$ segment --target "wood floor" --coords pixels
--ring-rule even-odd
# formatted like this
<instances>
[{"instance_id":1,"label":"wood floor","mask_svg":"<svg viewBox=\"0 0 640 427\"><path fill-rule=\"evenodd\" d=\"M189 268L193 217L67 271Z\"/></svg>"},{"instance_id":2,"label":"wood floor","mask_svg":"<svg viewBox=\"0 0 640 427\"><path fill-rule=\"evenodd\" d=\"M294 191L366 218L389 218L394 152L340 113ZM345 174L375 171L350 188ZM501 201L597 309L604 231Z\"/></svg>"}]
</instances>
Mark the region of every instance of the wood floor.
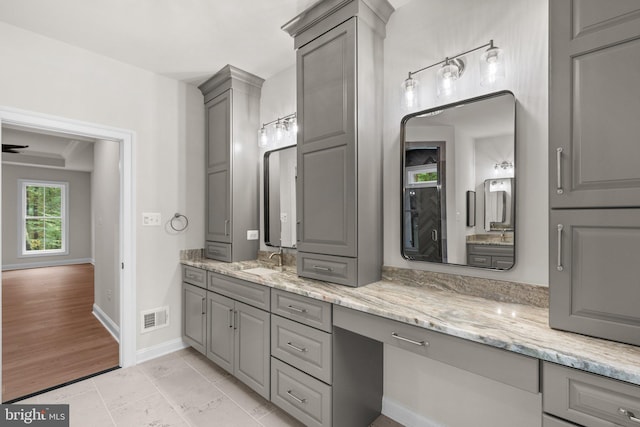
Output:
<instances>
[{"instance_id":1,"label":"wood floor","mask_svg":"<svg viewBox=\"0 0 640 427\"><path fill-rule=\"evenodd\" d=\"M94 270L91 264L76 265L8 271L2 273L2 400L7 401L118 366L119 362L119 347L117 342L92 314L94 298Z\"/></svg>"}]
</instances>

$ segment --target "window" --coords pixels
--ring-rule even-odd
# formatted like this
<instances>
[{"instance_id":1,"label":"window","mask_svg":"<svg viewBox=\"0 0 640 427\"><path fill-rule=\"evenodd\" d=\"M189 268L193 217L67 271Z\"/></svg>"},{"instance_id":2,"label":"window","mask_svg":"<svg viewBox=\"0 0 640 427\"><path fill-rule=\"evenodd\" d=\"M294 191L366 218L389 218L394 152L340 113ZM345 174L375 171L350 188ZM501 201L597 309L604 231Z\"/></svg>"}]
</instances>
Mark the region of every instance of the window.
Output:
<instances>
[{"instance_id":1,"label":"window","mask_svg":"<svg viewBox=\"0 0 640 427\"><path fill-rule=\"evenodd\" d=\"M20 180L21 207L20 224L22 248L20 253L24 256L30 255L67 254L67 225L66 208L68 183L58 182Z\"/></svg>"}]
</instances>

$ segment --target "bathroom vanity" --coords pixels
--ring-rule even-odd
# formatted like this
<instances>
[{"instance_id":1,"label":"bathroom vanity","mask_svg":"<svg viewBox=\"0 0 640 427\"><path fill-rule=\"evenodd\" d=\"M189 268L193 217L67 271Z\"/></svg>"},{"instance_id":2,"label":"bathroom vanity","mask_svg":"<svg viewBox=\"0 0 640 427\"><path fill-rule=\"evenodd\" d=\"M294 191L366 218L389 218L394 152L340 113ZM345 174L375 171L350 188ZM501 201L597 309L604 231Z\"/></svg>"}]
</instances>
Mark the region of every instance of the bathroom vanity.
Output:
<instances>
[{"instance_id":1,"label":"bathroom vanity","mask_svg":"<svg viewBox=\"0 0 640 427\"><path fill-rule=\"evenodd\" d=\"M243 327L235 317L242 316L237 304L241 303L260 311L269 325L251 320L254 327L247 342L234 345L232 359L250 361L254 371L249 375L240 374L228 365L218 364L308 426L366 426L380 414L383 395L383 357L385 346L414 354L425 359L425 363L440 363L472 378L482 378L500 390L516 395L528 402L525 409L512 419L503 414L502 422L523 426L607 426L611 425L634 426L633 417L640 412L640 348L549 329L547 322L548 310L544 305L545 290L519 285L521 296L507 292L508 282L497 283L500 292L512 301L529 297L521 304L472 296L461 290L479 285L471 278L462 285L453 277L429 277L427 273L389 269L381 281L357 289L298 277L290 266L279 272L258 261L223 263L201 258L182 259L184 285L196 286L207 293L208 298L228 297L229 289L206 287L200 278L206 276L232 283L233 301L221 322L230 330ZM194 334L186 326L199 328L202 323L187 320L211 316L207 305L185 306L183 321L185 341ZM205 321L204 348L215 347L220 337ZM257 385L254 378L267 378L269 394L263 394L264 384ZM473 402L465 402L467 409L473 412ZM493 393L484 388L476 393Z\"/></svg>"}]
</instances>

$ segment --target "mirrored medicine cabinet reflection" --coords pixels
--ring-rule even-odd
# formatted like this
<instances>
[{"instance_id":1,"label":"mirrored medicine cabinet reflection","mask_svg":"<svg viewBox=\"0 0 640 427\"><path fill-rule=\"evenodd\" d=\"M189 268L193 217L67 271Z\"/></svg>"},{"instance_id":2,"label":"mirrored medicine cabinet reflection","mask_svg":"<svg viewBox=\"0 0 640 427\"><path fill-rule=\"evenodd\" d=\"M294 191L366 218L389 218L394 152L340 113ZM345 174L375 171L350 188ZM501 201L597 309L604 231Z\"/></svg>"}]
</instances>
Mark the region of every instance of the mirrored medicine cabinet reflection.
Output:
<instances>
[{"instance_id":1,"label":"mirrored medicine cabinet reflection","mask_svg":"<svg viewBox=\"0 0 640 427\"><path fill-rule=\"evenodd\" d=\"M402 256L408 260L460 265L501 270L511 269L515 262L515 198L516 194L515 161L515 98L512 92L503 91L406 115L401 122L401 243Z\"/></svg>"},{"instance_id":2,"label":"mirrored medicine cabinet reflection","mask_svg":"<svg viewBox=\"0 0 640 427\"><path fill-rule=\"evenodd\" d=\"M264 156L264 234L265 244L269 246L289 248L296 248L296 232L296 174L297 150L295 145L266 152Z\"/></svg>"}]
</instances>

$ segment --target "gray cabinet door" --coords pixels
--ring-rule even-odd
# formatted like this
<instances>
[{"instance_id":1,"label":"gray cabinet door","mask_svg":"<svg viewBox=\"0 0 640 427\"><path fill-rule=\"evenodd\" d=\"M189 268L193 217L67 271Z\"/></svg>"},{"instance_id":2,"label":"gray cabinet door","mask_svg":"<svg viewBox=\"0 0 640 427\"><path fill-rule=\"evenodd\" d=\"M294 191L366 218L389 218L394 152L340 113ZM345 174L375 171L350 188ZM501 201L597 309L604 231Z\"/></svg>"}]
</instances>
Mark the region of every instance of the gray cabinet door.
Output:
<instances>
[{"instance_id":1,"label":"gray cabinet door","mask_svg":"<svg viewBox=\"0 0 640 427\"><path fill-rule=\"evenodd\" d=\"M212 292L208 292L207 299L208 320L207 329L207 357L224 369L233 374L234 352L234 300Z\"/></svg>"},{"instance_id":2,"label":"gray cabinet door","mask_svg":"<svg viewBox=\"0 0 640 427\"><path fill-rule=\"evenodd\" d=\"M637 81L640 67L640 2L633 0L602 1L596 0L555 0L550 2L550 67L549 126L550 204L552 208L573 207L623 207L640 206L640 149L639 136L640 86Z\"/></svg>"},{"instance_id":3,"label":"gray cabinet door","mask_svg":"<svg viewBox=\"0 0 640 427\"><path fill-rule=\"evenodd\" d=\"M235 364L234 375L263 397L269 400L270 392L270 317L269 313L239 302L235 302L236 317L235 324Z\"/></svg>"},{"instance_id":4,"label":"gray cabinet door","mask_svg":"<svg viewBox=\"0 0 640 427\"><path fill-rule=\"evenodd\" d=\"M568 330L593 336L640 345L640 255L640 209L591 209L587 210L555 210L550 213L550 326L554 328Z\"/></svg>"},{"instance_id":5,"label":"gray cabinet door","mask_svg":"<svg viewBox=\"0 0 640 427\"><path fill-rule=\"evenodd\" d=\"M232 133L232 104L231 91L229 90L206 103L207 117L207 185L206 240L227 243L231 243L231 229L230 225L231 213L231 159L230 152Z\"/></svg>"},{"instance_id":6,"label":"gray cabinet door","mask_svg":"<svg viewBox=\"0 0 640 427\"><path fill-rule=\"evenodd\" d=\"M204 354L206 353L206 290L186 283L182 283L182 309L183 313L182 324L182 331L183 339L198 351Z\"/></svg>"},{"instance_id":7,"label":"gray cabinet door","mask_svg":"<svg viewBox=\"0 0 640 427\"><path fill-rule=\"evenodd\" d=\"M355 158L356 144L356 107L355 103L356 89L356 21L352 18L299 49L297 53L297 101L299 129L298 140L298 187L297 210L299 219L298 240L298 250L306 252L356 257L356 180L357 166Z\"/></svg>"}]
</instances>

